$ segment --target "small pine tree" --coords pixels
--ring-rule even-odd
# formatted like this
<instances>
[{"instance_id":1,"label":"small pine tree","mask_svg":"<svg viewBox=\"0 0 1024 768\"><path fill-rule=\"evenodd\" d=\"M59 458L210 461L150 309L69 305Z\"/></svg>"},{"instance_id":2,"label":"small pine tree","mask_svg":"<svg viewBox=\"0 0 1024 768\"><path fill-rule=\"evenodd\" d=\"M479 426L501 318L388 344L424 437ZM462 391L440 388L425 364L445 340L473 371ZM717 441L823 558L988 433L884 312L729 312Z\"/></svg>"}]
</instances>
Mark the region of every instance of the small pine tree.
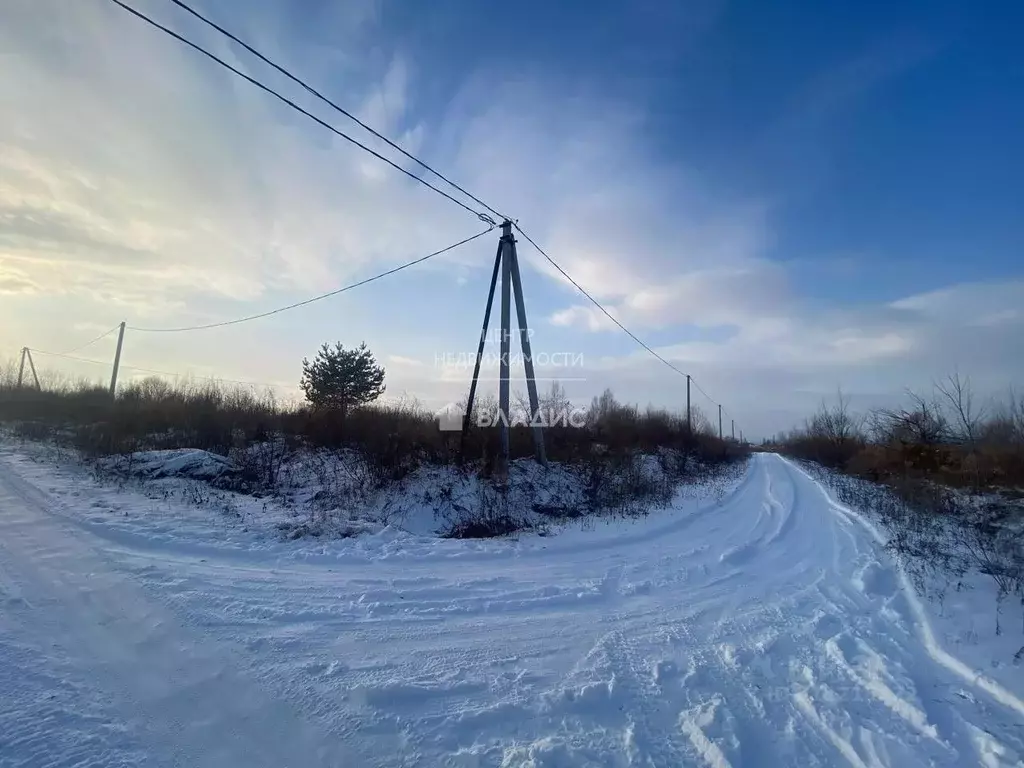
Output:
<instances>
[{"instance_id":1,"label":"small pine tree","mask_svg":"<svg viewBox=\"0 0 1024 768\"><path fill-rule=\"evenodd\" d=\"M316 409L337 410L345 418L351 408L372 402L383 394L385 373L384 368L378 364L364 342L359 347L346 350L339 341L333 348L324 342L313 361L302 359L303 372L300 385L308 400Z\"/></svg>"}]
</instances>

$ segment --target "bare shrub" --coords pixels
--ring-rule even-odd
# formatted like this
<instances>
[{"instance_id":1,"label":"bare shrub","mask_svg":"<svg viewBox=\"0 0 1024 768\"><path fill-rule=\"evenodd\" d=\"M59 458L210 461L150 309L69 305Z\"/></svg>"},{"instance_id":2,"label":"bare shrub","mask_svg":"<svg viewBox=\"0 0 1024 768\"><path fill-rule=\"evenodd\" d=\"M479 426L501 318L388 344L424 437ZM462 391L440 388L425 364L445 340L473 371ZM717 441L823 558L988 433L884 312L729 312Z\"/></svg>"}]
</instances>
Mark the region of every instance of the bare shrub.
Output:
<instances>
[{"instance_id":1,"label":"bare shrub","mask_svg":"<svg viewBox=\"0 0 1024 768\"><path fill-rule=\"evenodd\" d=\"M781 439L783 450L793 456L817 462L828 467L843 468L864 445L863 419L852 413L849 398L839 390L833 403L823 400L818 410L805 424L803 428L791 432Z\"/></svg>"},{"instance_id":2,"label":"bare shrub","mask_svg":"<svg viewBox=\"0 0 1024 768\"><path fill-rule=\"evenodd\" d=\"M909 406L893 408L884 408L876 410L869 418L872 440L878 443L910 443L922 445L936 445L947 441L949 433L949 426L940 404L931 402L919 394L908 390L907 395L911 402Z\"/></svg>"},{"instance_id":3,"label":"bare shrub","mask_svg":"<svg viewBox=\"0 0 1024 768\"><path fill-rule=\"evenodd\" d=\"M232 449L229 454L238 470L237 474L227 476L218 484L224 487L256 495L274 492L281 487L284 473L293 452L284 438L279 438Z\"/></svg>"},{"instance_id":4,"label":"bare shrub","mask_svg":"<svg viewBox=\"0 0 1024 768\"><path fill-rule=\"evenodd\" d=\"M486 485L482 485L477 496L477 507L468 514L457 517L442 534L446 538L462 539L477 538L493 538L506 536L538 527L515 503L511 496L506 492Z\"/></svg>"},{"instance_id":5,"label":"bare shrub","mask_svg":"<svg viewBox=\"0 0 1024 768\"><path fill-rule=\"evenodd\" d=\"M951 423L951 437L966 448L969 466L974 478L974 484L976 488L981 486L981 476L977 449L979 435L985 415L985 407L976 405L969 377L962 378L958 372L947 377L945 381L936 383L935 387L940 396L945 399L946 404L952 416Z\"/></svg>"}]
</instances>

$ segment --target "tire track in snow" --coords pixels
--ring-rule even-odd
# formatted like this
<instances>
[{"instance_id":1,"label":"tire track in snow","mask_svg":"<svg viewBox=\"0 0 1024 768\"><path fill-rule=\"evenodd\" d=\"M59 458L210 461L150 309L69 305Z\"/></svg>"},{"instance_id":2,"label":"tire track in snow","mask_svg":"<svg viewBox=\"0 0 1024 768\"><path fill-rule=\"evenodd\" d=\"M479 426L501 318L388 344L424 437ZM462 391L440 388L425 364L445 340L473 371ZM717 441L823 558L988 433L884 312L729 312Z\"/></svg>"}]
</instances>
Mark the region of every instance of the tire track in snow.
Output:
<instances>
[{"instance_id":1,"label":"tire track in snow","mask_svg":"<svg viewBox=\"0 0 1024 768\"><path fill-rule=\"evenodd\" d=\"M81 741L83 752L61 755L54 745L61 727L54 721L78 717L78 709L62 709L50 714L37 708L41 718L33 721L6 712L3 721L3 739L23 753L8 756L30 766L46 765L54 760L99 764L122 762L118 750L130 754L144 748L148 764L220 767L226 765L269 766L331 765L342 751L319 738L285 706L234 674L231 662L215 647L201 646L168 615L110 569L109 565L47 514L47 497L10 474L0 463L0 558L9 581L16 581L27 599L18 614L5 614L2 626L6 668L14 661L7 655L25 653L41 662L38 674L77 681L78 698L98 697L103 727L94 726L92 734L108 733L106 738L97 742Z\"/></svg>"},{"instance_id":2,"label":"tire track in snow","mask_svg":"<svg viewBox=\"0 0 1024 768\"><path fill-rule=\"evenodd\" d=\"M714 699L711 703L699 708L698 714L686 714L680 718L680 727L704 761L711 768L732 768L732 765L718 746L709 739L702 728L707 726L713 720L716 709L721 703L721 699Z\"/></svg>"},{"instance_id":3,"label":"tire track in snow","mask_svg":"<svg viewBox=\"0 0 1024 768\"><path fill-rule=\"evenodd\" d=\"M706 692L688 723L689 733L711 711L735 722L740 742L733 755L719 749L723 758L741 765L759 761L763 754L774 754L788 764L798 765L822 758L835 744L796 704L789 689L794 669L821 668L820 640L842 629L842 609L827 599L823 606L818 597L827 595L829 585L856 547L850 537L838 536L829 518L807 512L809 497L783 473L776 476L768 456L759 460L759 470L765 473L764 496L773 524L758 543L757 556L746 563L754 579L763 581L766 604L749 612L725 611L710 639L717 645L721 659L702 686L722 697L722 703L708 710ZM832 558L832 571L815 565L822 556ZM714 744L730 734L720 728L712 732ZM779 495L778 479L788 480ZM805 721L811 730L792 726Z\"/></svg>"},{"instance_id":4,"label":"tire track in snow","mask_svg":"<svg viewBox=\"0 0 1024 768\"><path fill-rule=\"evenodd\" d=\"M844 633L827 640L825 644L825 651L830 660L868 694L876 699L922 735L938 742L939 738L936 726L928 721L928 715L915 705L892 690L883 679L884 663L865 643ZM860 653L868 656L867 669L861 670L850 657L856 658Z\"/></svg>"},{"instance_id":5,"label":"tire track in snow","mask_svg":"<svg viewBox=\"0 0 1024 768\"><path fill-rule=\"evenodd\" d=\"M817 520L830 530L833 569L810 590L794 590L782 601L810 599L809 605L816 605L813 596L818 593L825 601L813 610L817 617L807 629L806 641L801 640L790 652L797 669L816 670L815 682L789 703L795 717L804 721L841 755L853 754L862 764L899 764L915 757L888 735L894 715L907 725L907 732L930 739L940 749L924 750L936 760L946 761L955 753L962 763L980 755L976 741L967 737L964 729L943 730L943 739L938 738L938 727L929 718L930 708L913 700L928 695L914 676L915 663L910 647L905 644L916 636L889 622L901 619L885 606L898 597L895 577L888 583L885 575L892 572L878 566L875 550L864 538L853 535L860 527L849 517L828 515L823 505L800 489L803 484L794 480L792 506L795 518L814 507L821 511L801 518L808 523ZM835 655L821 655L816 637L834 645L846 642L864 642L861 637L887 640L886 658L893 659L901 687L879 686L850 664L837 664ZM720 621L713 636L721 640L744 637L749 631L735 626L736 622ZM865 708L854 720L830 704L822 710L823 702L841 701ZM857 741L849 741L843 733L856 722ZM867 706L867 700L855 693L858 689L885 709ZM765 563L750 561L749 566L763 566L772 559L764 552ZM816 705L805 706L820 686ZM785 548L786 557L795 558L798 549ZM813 528L801 529L802 539L813 535ZM725 695L725 703L735 701L735 696ZM738 645L740 655L744 655L742 639ZM790 579L801 571L795 568L789 575ZM804 636L794 629L792 638ZM914 738L899 740L913 745ZM904 687L918 696L900 691ZM776 702L773 707L786 709Z\"/></svg>"},{"instance_id":6,"label":"tire track in snow","mask_svg":"<svg viewBox=\"0 0 1024 768\"><path fill-rule=\"evenodd\" d=\"M826 723L816 708L809 695L804 691L800 691L793 694L793 700L796 707L806 718L835 748L853 768L870 768L863 760L848 739L837 732Z\"/></svg>"},{"instance_id":7,"label":"tire track in snow","mask_svg":"<svg viewBox=\"0 0 1024 768\"><path fill-rule=\"evenodd\" d=\"M942 648L936 639L931 625L920 599L905 572L898 562L892 561L890 567L895 570L903 594L913 614L915 628L924 647L933 661L944 667L970 685L983 691L1003 706L1016 712L1020 717L1024 719L1024 701L980 671L974 669ZM879 547L884 547L886 539L877 528L861 514L835 500L821 484L801 468L784 458L776 457L792 470L800 473L819 490L831 509L856 522L867 532ZM881 560L885 555L880 553L877 557Z\"/></svg>"},{"instance_id":8,"label":"tire track in snow","mask_svg":"<svg viewBox=\"0 0 1024 768\"><path fill-rule=\"evenodd\" d=\"M773 510L766 496L757 500L757 513L748 530L742 532L740 541L725 548L719 556L719 563L731 566L741 566L762 552L768 540L768 534L764 529L769 526L773 518ZM770 490L771 480L769 474L759 462L754 462L751 475L756 475L762 479L762 495ZM727 502L719 507L724 510L733 508L734 504ZM736 495L729 502L737 502L743 500L743 495ZM741 522L743 517L736 517L735 522Z\"/></svg>"},{"instance_id":9,"label":"tire track in snow","mask_svg":"<svg viewBox=\"0 0 1024 768\"><path fill-rule=\"evenodd\" d=\"M777 522L775 529L765 541L765 546L774 545L789 534L796 526L797 520L794 505L785 506L774 496L771 472L766 472L767 481L765 491L766 502L772 510L773 517Z\"/></svg>"}]
</instances>

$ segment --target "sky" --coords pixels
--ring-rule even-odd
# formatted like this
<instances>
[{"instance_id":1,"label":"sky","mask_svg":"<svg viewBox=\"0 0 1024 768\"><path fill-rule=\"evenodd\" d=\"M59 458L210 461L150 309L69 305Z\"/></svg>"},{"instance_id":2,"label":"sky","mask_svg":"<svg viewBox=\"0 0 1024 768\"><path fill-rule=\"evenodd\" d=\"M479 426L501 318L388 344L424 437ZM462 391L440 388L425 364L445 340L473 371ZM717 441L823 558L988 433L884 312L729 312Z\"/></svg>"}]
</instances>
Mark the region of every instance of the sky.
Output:
<instances>
[{"instance_id":1,"label":"sky","mask_svg":"<svg viewBox=\"0 0 1024 768\"><path fill-rule=\"evenodd\" d=\"M196 0L194 6L512 219L620 322L698 384L693 403L711 413L719 403L749 438L793 427L840 387L861 410L899 398L957 370L985 397L1024 383L1024 52L1016 41L1024 7L1013 3L883 2L848 3L608 0L503 3L463 0L257 0L235 3ZM480 220L105 0L6 0L0 11L0 360L15 360L21 347L68 353L122 321L136 328L178 328L260 313L373 275L487 229ZM302 361L324 343L367 344L386 369L388 397L414 397L433 409L466 395L499 234L498 229L454 251L340 296L250 323L186 333L125 333L122 380L153 370L271 384L283 399L295 396ZM517 245L541 389L557 378L579 403L610 387L621 401L677 409L685 407L685 380L628 338L521 238ZM166 0L125 0L412 171L409 161ZM35 354L43 375L108 377L116 333L73 354L103 365Z\"/></svg>"}]
</instances>

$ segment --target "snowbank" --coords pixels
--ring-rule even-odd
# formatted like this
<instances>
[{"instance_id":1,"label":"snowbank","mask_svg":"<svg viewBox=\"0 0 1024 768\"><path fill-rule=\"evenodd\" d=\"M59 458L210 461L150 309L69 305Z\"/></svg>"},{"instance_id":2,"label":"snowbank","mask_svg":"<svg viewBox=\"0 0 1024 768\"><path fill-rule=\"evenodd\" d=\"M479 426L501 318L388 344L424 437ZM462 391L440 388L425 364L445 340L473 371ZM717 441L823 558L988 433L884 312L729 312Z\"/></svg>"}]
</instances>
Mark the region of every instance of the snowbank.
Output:
<instances>
[{"instance_id":1,"label":"snowbank","mask_svg":"<svg viewBox=\"0 0 1024 768\"><path fill-rule=\"evenodd\" d=\"M97 463L100 468L148 479L173 478L185 478L210 482L223 477L238 474L239 468L227 457L196 449L170 449L143 451L101 459Z\"/></svg>"}]
</instances>

